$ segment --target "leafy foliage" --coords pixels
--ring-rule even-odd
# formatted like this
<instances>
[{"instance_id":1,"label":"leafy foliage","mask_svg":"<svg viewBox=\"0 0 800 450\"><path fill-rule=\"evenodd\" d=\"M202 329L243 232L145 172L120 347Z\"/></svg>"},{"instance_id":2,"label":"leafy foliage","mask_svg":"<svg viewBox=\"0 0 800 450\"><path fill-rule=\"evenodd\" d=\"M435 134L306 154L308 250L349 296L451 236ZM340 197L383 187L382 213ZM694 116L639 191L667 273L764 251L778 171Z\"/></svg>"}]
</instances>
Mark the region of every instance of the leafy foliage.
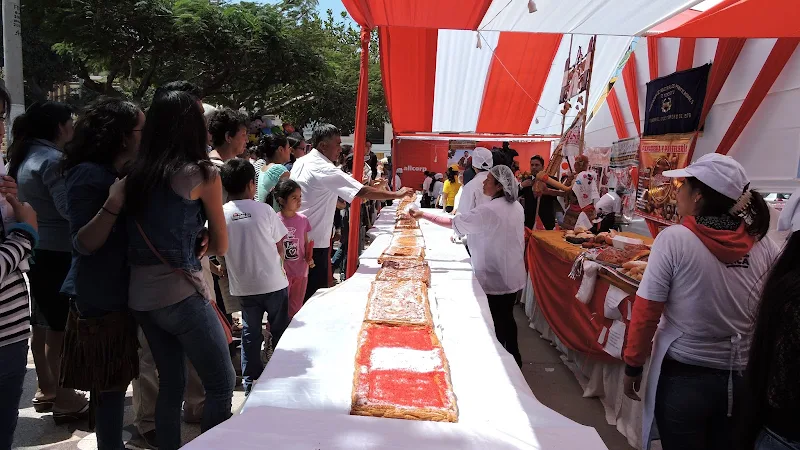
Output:
<instances>
[{"instance_id":1,"label":"leafy foliage","mask_svg":"<svg viewBox=\"0 0 800 450\"><path fill-rule=\"evenodd\" d=\"M358 32L344 18L334 18L330 11L323 17L317 12L318 0L285 0L275 5L249 2L231 3L203 0L25 0L23 4L23 35L37 38L37 45L24 45L25 81L48 87L71 77L80 80L89 96L103 95L122 96L147 104L156 86L177 79L189 80L203 87L207 102L277 115L300 126L317 121L329 121L348 131L353 129L359 73L360 41ZM373 39L370 74L370 123L379 127L387 117L377 56L377 42Z\"/></svg>"}]
</instances>

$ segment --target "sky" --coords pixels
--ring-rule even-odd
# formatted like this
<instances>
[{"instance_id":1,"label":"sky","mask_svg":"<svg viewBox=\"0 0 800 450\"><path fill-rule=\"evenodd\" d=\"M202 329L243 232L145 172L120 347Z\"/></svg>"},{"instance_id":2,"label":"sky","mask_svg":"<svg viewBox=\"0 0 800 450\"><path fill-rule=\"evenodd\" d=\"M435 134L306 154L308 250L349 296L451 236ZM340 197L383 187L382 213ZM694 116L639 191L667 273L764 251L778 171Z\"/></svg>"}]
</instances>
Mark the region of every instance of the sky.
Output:
<instances>
[{"instance_id":1,"label":"sky","mask_svg":"<svg viewBox=\"0 0 800 450\"><path fill-rule=\"evenodd\" d=\"M333 10L334 16L337 20L340 16L340 13L346 10L341 0L319 0L319 4L318 9L323 14L329 9ZM249 0L259 3L278 3L279 0Z\"/></svg>"}]
</instances>

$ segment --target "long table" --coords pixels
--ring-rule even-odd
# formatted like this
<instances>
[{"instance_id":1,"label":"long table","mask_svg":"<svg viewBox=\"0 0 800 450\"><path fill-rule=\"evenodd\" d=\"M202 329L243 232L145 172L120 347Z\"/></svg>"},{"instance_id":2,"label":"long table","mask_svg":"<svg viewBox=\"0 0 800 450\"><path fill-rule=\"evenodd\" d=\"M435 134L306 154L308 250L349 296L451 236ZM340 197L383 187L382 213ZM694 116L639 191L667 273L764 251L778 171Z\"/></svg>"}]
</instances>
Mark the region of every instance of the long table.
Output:
<instances>
[{"instance_id":1,"label":"long table","mask_svg":"<svg viewBox=\"0 0 800 450\"><path fill-rule=\"evenodd\" d=\"M187 445L188 449L266 446L283 449L447 449L607 449L596 431L566 418L544 406L536 399L512 357L497 343L486 296L474 276L464 247L450 242L451 231L425 222L421 226L425 239L427 259L432 271L432 286L429 292L436 329L449 362L453 387L459 410L459 423L442 423L349 416L358 331L362 323L370 285L379 267L377 259L390 242L394 224L395 207L383 208L370 234L375 239L360 259L360 267L354 276L333 288L320 291L298 313L282 337L268 365L247 399L241 414L205 433Z\"/></svg>"},{"instance_id":2,"label":"long table","mask_svg":"<svg viewBox=\"0 0 800 450\"><path fill-rule=\"evenodd\" d=\"M608 272L601 272L596 282L594 292L588 304L584 305L574 297L582 280L573 280L568 277L574 260L583 250L564 241L562 231L536 231L528 236L526 256L529 268L529 284L522 293L531 327L541 333L542 337L551 341L564 354L563 361L573 372L584 390L584 397L597 397L603 402L607 422L625 436L632 447L641 448L641 420L642 404L628 399L623 392L624 363L605 351L602 338L615 321L605 317L604 307L608 290L614 285L628 295L618 306L622 322L629 326L628 307L632 308L635 302L636 286L625 282ZM629 237L639 238L649 244L653 240L649 238L628 233Z\"/></svg>"}]
</instances>

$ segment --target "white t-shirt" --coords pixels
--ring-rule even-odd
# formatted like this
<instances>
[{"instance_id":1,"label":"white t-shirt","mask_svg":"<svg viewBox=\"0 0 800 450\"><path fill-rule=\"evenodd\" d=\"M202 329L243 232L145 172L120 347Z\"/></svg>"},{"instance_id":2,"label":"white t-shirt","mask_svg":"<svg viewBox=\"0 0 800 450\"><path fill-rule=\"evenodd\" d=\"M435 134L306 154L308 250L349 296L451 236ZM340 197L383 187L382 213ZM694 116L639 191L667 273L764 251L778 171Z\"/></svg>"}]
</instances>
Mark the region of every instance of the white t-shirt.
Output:
<instances>
[{"instance_id":1,"label":"white t-shirt","mask_svg":"<svg viewBox=\"0 0 800 450\"><path fill-rule=\"evenodd\" d=\"M671 345L667 355L683 363L725 370L729 370L733 336L740 335L739 353L734 360L733 369L740 370L746 366L755 314L763 279L778 253L778 249L769 238L756 243L747 256L734 264L725 264L718 260L692 231L681 225L674 225L667 228L658 235L653 245L646 270L637 295L645 299L666 303L662 318L667 320L684 334Z\"/></svg>"},{"instance_id":2,"label":"white t-shirt","mask_svg":"<svg viewBox=\"0 0 800 450\"><path fill-rule=\"evenodd\" d=\"M443 202L440 198L442 196L443 188L443 183L441 180L437 180L434 182L434 186L432 194L433 198L436 199L436 203L438 206L442 206Z\"/></svg>"},{"instance_id":3,"label":"white t-shirt","mask_svg":"<svg viewBox=\"0 0 800 450\"><path fill-rule=\"evenodd\" d=\"M402 188L402 184L401 179L399 175L395 175L394 184L394 191L397 191L401 189Z\"/></svg>"},{"instance_id":4,"label":"white t-shirt","mask_svg":"<svg viewBox=\"0 0 800 450\"><path fill-rule=\"evenodd\" d=\"M429 191L432 180L433 181L431 177L427 176L425 176L425 178L423 182L422 187L423 192L429 193L431 191Z\"/></svg>"},{"instance_id":5,"label":"white t-shirt","mask_svg":"<svg viewBox=\"0 0 800 450\"><path fill-rule=\"evenodd\" d=\"M300 185L302 192L302 199L301 208L298 212L306 216L311 224L312 230L309 234L309 238L314 240L314 248L329 248L336 208L337 199L341 198L350 204L363 187L362 183L354 179L338 168L321 153L314 149L306 155L296 160L292 168L290 178L294 180Z\"/></svg>"},{"instance_id":6,"label":"white t-shirt","mask_svg":"<svg viewBox=\"0 0 800 450\"><path fill-rule=\"evenodd\" d=\"M274 292L289 286L276 245L287 233L287 229L271 206L252 200L236 200L226 203L223 207L228 232L229 248L225 256L231 295L238 296L258 295Z\"/></svg>"},{"instance_id":7,"label":"white t-shirt","mask_svg":"<svg viewBox=\"0 0 800 450\"><path fill-rule=\"evenodd\" d=\"M481 205L489 202L492 198L483 194L483 184L489 173L488 171L481 171L476 174L470 182L465 185L463 185L460 191L460 200L458 200L457 213L462 214L468 212Z\"/></svg>"},{"instance_id":8,"label":"white t-shirt","mask_svg":"<svg viewBox=\"0 0 800 450\"><path fill-rule=\"evenodd\" d=\"M609 191L598 200L595 206L598 212L605 214L616 213L617 215L621 214L622 208L622 201L620 197L613 191Z\"/></svg>"},{"instance_id":9,"label":"white t-shirt","mask_svg":"<svg viewBox=\"0 0 800 450\"><path fill-rule=\"evenodd\" d=\"M497 198L466 213L453 217L453 230L460 235L469 235L469 246L474 274L487 295L497 295L513 293L521 290L525 286L527 277L524 260L524 211L519 202L509 202L504 198Z\"/></svg>"}]
</instances>

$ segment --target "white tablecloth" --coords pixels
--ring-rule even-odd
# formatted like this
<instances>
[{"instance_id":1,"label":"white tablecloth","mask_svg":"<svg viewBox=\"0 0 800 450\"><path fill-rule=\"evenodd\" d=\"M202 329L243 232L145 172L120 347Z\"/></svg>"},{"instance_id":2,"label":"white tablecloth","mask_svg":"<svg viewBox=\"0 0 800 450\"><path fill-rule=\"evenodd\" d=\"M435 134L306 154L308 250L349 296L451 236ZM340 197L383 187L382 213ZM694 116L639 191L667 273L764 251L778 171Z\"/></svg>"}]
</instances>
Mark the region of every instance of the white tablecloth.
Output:
<instances>
[{"instance_id":1,"label":"white tablecloth","mask_svg":"<svg viewBox=\"0 0 800 450\"><path fill-rule=\"evenodd\" d=\"M473 275L465 248L450 241L451 231L426 222L421 224L425 239L427 259L432 269L432 289L430 293L435 324L450 365L452 382L459 410L459 422L454 424L357 417L349 415L357 338L362 323L370 285L378 269L377 258L389 243L394 223L394 206L383 210L370 233L376 239L361 257L359 271L344 283L316 294L298 313L283 336L263 374L255 385L244 406L242 414L200 436L185 448L250 447L328 449L450 448L503 449L507 448L568 450L607 449L595 430L568 419L542 405L534 396L513 359L496 341L486 297Z\"/></svg>"}]
</instances>

